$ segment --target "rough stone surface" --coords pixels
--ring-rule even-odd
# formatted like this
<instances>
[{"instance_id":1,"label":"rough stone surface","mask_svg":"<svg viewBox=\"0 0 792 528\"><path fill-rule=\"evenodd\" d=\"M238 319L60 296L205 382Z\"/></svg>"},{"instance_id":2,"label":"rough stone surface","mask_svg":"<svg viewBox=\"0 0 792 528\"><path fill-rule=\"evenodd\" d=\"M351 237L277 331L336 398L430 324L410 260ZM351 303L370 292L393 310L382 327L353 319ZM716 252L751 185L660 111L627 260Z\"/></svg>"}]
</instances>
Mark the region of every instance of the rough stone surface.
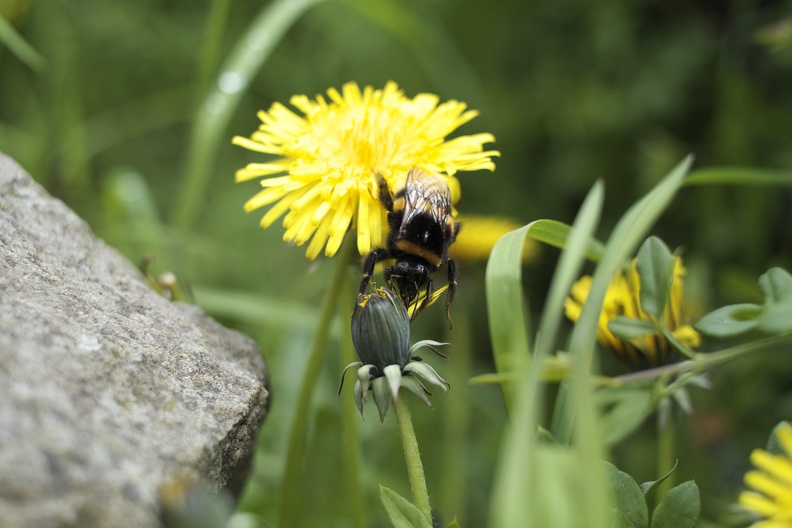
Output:
<instances>
[{"instance_id":1,"label":"rough stone surface","mask_svg":"<svg viewBox=\"0 0 792 528\"><path fill-rule=\"evenodd\" d=\"M160 526L158 487L173 475L196 473L218 488L225 484L238 464L251 452L257 429L265 414L269 396L261 353L251 340L216 323L195 306L170 302L152 291L136 268L94 236L89 227L61 202L51 197L9 158L0 153L0 527L85 527Z\"/></svg>"}]
</instances>

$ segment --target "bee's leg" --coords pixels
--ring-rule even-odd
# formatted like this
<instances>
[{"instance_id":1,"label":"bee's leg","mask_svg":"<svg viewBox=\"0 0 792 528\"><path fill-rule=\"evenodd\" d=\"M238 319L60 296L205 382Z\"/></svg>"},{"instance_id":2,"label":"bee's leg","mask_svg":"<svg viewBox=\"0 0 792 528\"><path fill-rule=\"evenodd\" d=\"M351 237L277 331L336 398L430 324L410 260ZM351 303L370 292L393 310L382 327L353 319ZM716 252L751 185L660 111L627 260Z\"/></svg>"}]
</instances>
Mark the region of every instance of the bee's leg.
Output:
<instances>
[{"instance_id":1,"label":"bee's leg","mask_svg":"<svg viewBox=\"0 0 792 528\"><path fill-rule=\"evenodd\" d=\"M379 199L384 208L389 212L393 212L393 198L391 193L387 182L383 176L378 172L376 173L377 178L379 194Z\"/></svg>"},{"instance_id":2,"label":"bee's leg","mask_svg":"<svg viewBox=\"0 0 792 528\"><path fill-rule=\"evenodd\" d=\"M456 262L452 259L447 259L448 273L448 277L449 285L446 298L446 312L451 328L453 328L453 322L450 316L450 310L455 294L458 281L458 268Z\"/></svg>"},{"instance_id":3,"label":"bee's leg","mask_svg":"<svg viewBox=\"0 0 792 528\"><path fill-rule=\"evenodd\" d=\"M430 277L426 284L426 290L424 300L416 307L409 321L413 321L423 310L427 308L430 302L434 292L434 284Z\"/></svg>"},{"instance_id":4,"label":"bee's leg","mask_svg":"<svg viewBox=\"0 0 792 528\"><path fill-rule=\"evenodd\" d=\"M386 283L391 290L393 290L392 278L393 274L393 266L387 266L383 271L383 276Z\"/></svg>"},{"instance_id":5,"label":"bee's leg","mask_svg":"<svg viewBox=\"0 0 792 528\"><path fill-rule=\"evenodd\" d=\"M360 284L359 291L359 295L364 295L374 271L374 269L377 263L387 258L387 250L383 248L377 248L370 252L365 259L362 265L362 271L363 277Z\"/></svg>"}]
</instances>

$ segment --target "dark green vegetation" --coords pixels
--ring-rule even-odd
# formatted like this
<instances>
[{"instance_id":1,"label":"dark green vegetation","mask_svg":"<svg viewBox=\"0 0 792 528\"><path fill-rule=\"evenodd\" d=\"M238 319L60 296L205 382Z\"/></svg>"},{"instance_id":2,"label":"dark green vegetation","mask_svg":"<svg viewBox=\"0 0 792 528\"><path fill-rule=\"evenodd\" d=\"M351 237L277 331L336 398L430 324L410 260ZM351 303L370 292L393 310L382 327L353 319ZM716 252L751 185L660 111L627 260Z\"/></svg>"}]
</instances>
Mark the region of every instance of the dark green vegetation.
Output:
<instances>
[{"instance_id":1,"label":"dark green vegetation","mask_svg":"<svg viewBox=\"0 0 792 528\"><path fill-rule=\"evenodd\" d=\"M276 3L260 50L239 56L232 52L259 15L259 2L128 1L36 2L5 0L0 12L37 54L30 54L5 30L0 55L0 150L14 157L53 194L65 200L103 238L136 262L152 256L151 273L174 271L192 299L218 319L257 338L271 367L275 400L261 437L255 473L239 507L275 522L283 460L298 387L286 378L303 368L333 265L326 260L306 261L303 250L285 246L279 222L267 231L258 228L259 211L246 216L241 206L258 187L255 183L233 184L233 173L257 155L230 145L232 135L247 135L259 125L254 113L302 92L311 96L350 80L380 88L393 79L411 96L423 91L466 102L482 114L459 133L493 132L502 155L496 172L462 173L462 213L506 215L525 223L544 217L571 223L583 198L598 177L605 183L604 239L622 213L689 152L696 154L694 169L737 166L792 172L792 44L779 25L791 11L780 2L542 1L340 1ZM413 408L434 508L468 526L481 526L488 517L489 494L506 415L498 388L466 385L466 378L494 370L486 320L483 264L463 263L454 312L455 329L446 336L443 309L430 307L413 329L414 339L450 340L450 361L437 366L453 389L432 399L436 410ZM720 186L684 187L652 231L673 248L684 247L688 294L700 314L727 304L762 302L755 279L774 265L792 270L792 195L788 186ZM785 354L761 354L723 367L711 376L715 388L691 392L696 415L679 421L677 483L693 479L700 485L704 519L717 520L740 487L751 448L763 446L773 425L792 416L791 364ZM341 405L352 405L350 394L334 397L343 361L332 341L315 398L301 489L306 526L340 525L356 504L339 478L343 474ZM399 444L391 422L382 427L370 408L361 427L366 518L383 520L377 483L409 496ZM653 419L614 449L617 466L640 482L655 480L656 426ZM550 247L523 271L530 312L539 314L558 252ZM230 60L250 73L249 85L221 74ZM603 354L603 371L620 374L623 367ZM350 311L359 275L350 271L348 294ZM337 331L346 332L348 320L343 313ZM220 83L227 95L210 96Z\"/></svg>"}]
</instances>

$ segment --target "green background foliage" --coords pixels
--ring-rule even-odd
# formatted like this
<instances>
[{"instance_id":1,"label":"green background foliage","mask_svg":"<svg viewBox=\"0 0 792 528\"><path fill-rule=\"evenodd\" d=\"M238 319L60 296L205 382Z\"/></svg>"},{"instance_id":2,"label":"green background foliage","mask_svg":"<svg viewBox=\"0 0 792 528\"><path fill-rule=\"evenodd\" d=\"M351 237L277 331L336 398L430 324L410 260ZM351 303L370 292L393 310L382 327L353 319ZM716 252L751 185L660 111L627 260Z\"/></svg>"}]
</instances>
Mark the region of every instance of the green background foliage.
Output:
<instances>
[{"instance_id":1,"label":"green background foliage","mask_svg":"<svg viewBox=\"0 0 792 528\"><path fill-rule=\"evenodd\" d=\"M258 156L231 145L232 135L248 135L259 125L255 113L295 94L315 95L350 80L379 87L394 79L409 97L424 91L465 102L482 113L459 133L492 132L502 153L495 172L463 174L461 212L508 216L524 224L543 218L570 223L597 178L604 184L604 204L596 236L606 239L624 212L689 152L703 180L720 166L757 184L777 176L784 185L692 185L682 188L652 230L673 249L681 246L688 271L687 289L697 315L726 304L763 303L755 280L773 265L792 270L789 174L792 169L792 45L778 25L792 14L790 2L674 2L622 0L584 1L367 0L246 2L86 0L80 2L1 0L0 37L0 150L16 159L36 180L80 214L102 238L137 263L152 255L151 273L176 272L191 299L223 322L256 338L271 369L275 403L260 436L254 471L239 507L276 524L280 485L298 388L292 381L303 371L333 264L327 260L306 261L303 250L282 243L282 228L258 229L259 212L246 215L241 206L259 187L253 182L234 184L234 171ZM463 526L482 526L490 516L490 499L508 411L498 387L467 384L471 376L495 371L485 304L484 263L465 263L454 311L455 328L448 334L441 309L429 309L413 327L413 339L451 340L450 362L431 362L452 385L450 395L434 395L435 410L413 407L433 505L447 522L455 515ZM711 375L713 389L692 391L695 416L679 418L677 483L695 479L701 491L703 523L717 523L739 489L751 448L762 446L775 422L792 417L791 364L783 354L762 353L725 366ZM361 426L362 507L343 483L342 405L354 406L350 393L335 398L338 376L344 364L336 339L330 340L314 398L300 483L301 526L383 525L378 483L409 497L400 448L392 417L382 427L372 407ZM656 427L652 418L613 449L615 464L640 482L656 480ZM521 271L528 318L539 323L559 252L549 246ZM603 353L602 372L618 375L625 367ZM348 332L345 314L334 321L333 334ZM350 266L348 281L350 306L358 275ZM561 323L562 344L573 326Z\"/></svg>"}]
</instances>

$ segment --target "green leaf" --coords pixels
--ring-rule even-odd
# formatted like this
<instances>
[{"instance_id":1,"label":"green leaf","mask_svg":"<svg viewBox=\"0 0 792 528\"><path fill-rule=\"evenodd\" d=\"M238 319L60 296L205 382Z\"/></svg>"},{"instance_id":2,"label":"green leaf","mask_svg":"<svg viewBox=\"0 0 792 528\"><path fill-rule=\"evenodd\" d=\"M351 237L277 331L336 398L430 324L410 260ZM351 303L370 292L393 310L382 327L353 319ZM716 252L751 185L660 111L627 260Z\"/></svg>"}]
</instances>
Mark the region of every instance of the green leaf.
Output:
<instances>
[{"instance_id":1,"label":"green leaf","mask_svg":"<svg viewBox=\"0 0 792 528\"><path fill-rule=\"evenodd\" d=\"M637 259L637 268L640 278L640 300L642 309L648 314L660 318L665 307L672 282L674 258L671 252L662 240L656 237L649 237L642 245L638 252Z\"/></svg>"},{"instance_id":2,"label":"green leaf","mask_svg":"<svg viewBox=\"0 0 792 528\"><path fill-rule=\"evenodd\" d=\"M777 424L773 429L767 443L766 447L766 451L774 455L788 456L788 454L780 442L778 438L778 431L780 427L787 427L792 426L792 422L788 421L782 421Z\"/></svg>"},{"instance_id":3,"label":"green leaf","mask_svg":"<svg viewBox=\"0 0 792 528\"><path fill-rule=\"evenodd\" d=\"M582 265L586 245L598 223L603 201L603 184L597 183L586 197L562 252L549 291L540 328L541 339L537 339L536 361L522 363L519 373L511 425L506 435L496 474L489 525L501 528L521 528L525 526L550 526L561 528L578 526L577 518L586 518L589 528L602 528L606 501L601 497L600 452L592 453L583 450L597 444L596 429L592 428L591 441L567 450L537 439L536 434L545 390L541 379L542 369L537 368L554 348L563 310L563 302ZM522 293L519 275L512 271L502 277L491 272L491 268L522 268L520 250L508 252L509 262L494 262L508 256L498 250L501 240L491 254L487 272L487 302L503 304L502 288ZM589 500L581 501L579 492L581 484L592 490ZM492 286L499 288L493 295ZM497 284L508 276L510 280Z\"/></svg>"},{"instance_id":4,"label":"green leaf","mask_svg":"<svg viewBox=\"0 0 792 528\"><path fill-rule=\"evenodd\" d=\"M655 323L652 321L641 319L636 319L623 316L619 316L608 322L608 329L616 336L624 340L628 340L647 335L656 334L660 331Z\"/></svg>"},{"instance_id":5,"label":"green leaf","mask_svg":"<svg viewBox=\"0 0 792 528\"><path fill-rule=\"evenodd\" d=\"M680 187L693 161L692 156L688 156L678 164L648 193L631 207L620 219L608 240L605 253L594 273L588 297L570 339L570 353L580 354L582 361L572 361L573 365L580 365L580 369L589 369L595 349L596 337L603 302L613 274L635 250L650 228L668 206ZM569 440L574 413L565 408L570 404L565 399L558 399L563 407L560 411L558 403L554 414L552 431L559 442L564 443ZM580 394L578 404L586 404Z\"/></svg>"},{"instance_id":6,"label":"green leaf","mask_svg":"<svg viewBox=\"0 0 792 528\"><path fill-rule=\"evenodd\" d=\"M699 517L701 504L698 486L692 480L683 483L671 489L657 506L652 515L652 528L693 528Z\"/></svg>"},{"instance_id":7,"label":"green leaf","mask_svg":"<svg viewBox=\"0 0 792 528\"><path fill-rule=\"evenodd\" d=\"M612 512L613 517L609 528L636 528L635 526L622 510L614 508L613 507Z\"/></svg>"},{"instance_id":8,"label":"green leaf","mask_svg":"<svg viewBox=\"0 0 792 528\"><path fill-rule=\"evenodd\" d=\"M528 328L521 281L522 265L522 251L526 233L531 224L506 234L493 247L486 269L486 286L487 308L493 354L496 369L499 374L519 371L522 362L527 361L529 356ZM502 388L508 410L512 406L514 399L514 386L506 383Z\"/></svg>"},{"instance_id":9,"label":"green leaf","mask_svg":"<svg viewBox=\"0 0 792 528\"><path fill-rule=\"evenodd\" d=\"M645 496L656 488L660 484L673 474L678 465L678 459L672 468L664 475L658 479L654 481L648 481L641 484L640 487Z\"/></svg>"},{"instance_id":10,"label":"green leaf","mask_svg":"<svg viewBox=\"0 0 792 528\"><path fill-rule=\"evenodd\" d=\"M783 269L778 267L773 267L759 278L759 286L765 300L765 304L770 304L792 299L792 275Z\"/></svg>"},{"instance_id":11,"label":"green leaf","mask_svg":"<svg viewBox=\"0 0 792 528\"><path fill-rule=\"evenodd\" d=\"M745 333L758 327L758 317L763 313L763 308L759 305L748 303L729 305L715 310L705 315L694 325L695 329L705 334L715 337L729 337Z\"/></svg>"},{"instance_id":12,"label":"green leaf","mask_svg":"<svg viewBox=\"0 0 792 528\"><path fill-rule=\"evenodd\" d=\"M455 517L447 526L447 528L460 528L460 525L457 519Z\"/></svg>"},{"instance_id":13,"label":"green leaf","mask_svg":"<svg viewBox=\"0 0 792 528\"><path fill-rule=\"evenodd\" d=\"M425 517L415 505L394 491L381 485L380 488L380 498L386 512L394 528L432 528L432 524L430 520Z\"/></svg>"},{"instance_id":14,"label":"green leaf","mask_svg":"<svg viewBox=\"0 0 792 528\"><path fill-rule=\"evenodd\" d=\"M636 481L628 474L620 470L614 465L608 462L604 462L606 475L612 491L612 499L614 500L616 509L624 515L631 524L625 525L622 520L620 525L617 521L616 526L633 526L636 528L648 528L649 524L648 508L644 495L641 491Z\"/></svg>"},{"instance_id":15,"label":"green leaf","mask_svg":"<svg viewBox=\"0 0 792 528\"><path fill-rule=\"evenodd\" d=\"M772 334L783 334L792 332L792 299L787 299L786 301L777 303L767 306L759 318L758 323L760 329L765 332Z\"/></svg>"},{"instance_id":16,"label":"green leaf","mask_svg":"<svg viewBox=\"0 0 792 528\"><path fill-rule=\"evenodd\" d=\"M773 170L752 168L748 167L717 167L713 168L700 169L693 171L687 179L684 185L702 185L725 184L750 185L764 185L768 186L787 185L792 185L792 171Z\"/></svg>"},{"instance_id":17,"label":"green leaf","mask_svg":"<svg viewBox=\"0 0 792 528\"><path fill-rule=\"evenodd\" d=\"M652 411L652 393L648 390L622 390L612 390L615 400L610 408L602 414L599 426L603 442L607 445L615 444L626 437L638 428ZM599 403L608 404L606 393L602 391L595 394Z\"/></svg>"},{"instance_id":18,"label":"green leaf","mask_svg":"<svg viewBox=\"0 0 792 528\"><path fill-rule=\"evenodd\" d=\"M532 223L526 234L536 240L558 248L564 248L572 228L568 225L558 221L545 219L541 219ZM588 237L588 241L585 248L585 254L586 258L594 262L598 262L604 253L604 245L598 240L592 237Z\"/></svg>"}]
</instances>

